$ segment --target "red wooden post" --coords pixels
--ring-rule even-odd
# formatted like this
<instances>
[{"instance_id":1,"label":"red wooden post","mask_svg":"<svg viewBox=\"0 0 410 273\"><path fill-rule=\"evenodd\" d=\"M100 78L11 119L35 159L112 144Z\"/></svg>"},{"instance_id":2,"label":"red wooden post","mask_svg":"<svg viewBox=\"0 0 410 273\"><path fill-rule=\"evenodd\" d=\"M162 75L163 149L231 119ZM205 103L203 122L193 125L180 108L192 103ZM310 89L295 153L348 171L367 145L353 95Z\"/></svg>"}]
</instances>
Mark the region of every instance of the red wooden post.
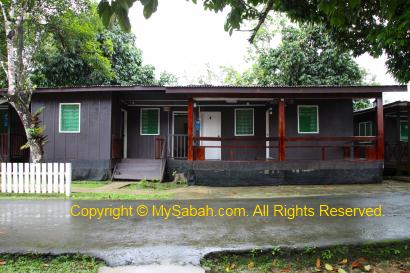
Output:
<instances>
[{"instance_id":1,"label":"red wooden post","mask_svg":"<svg viewBox=\"0 0 410 273\"><path fill-rule=\"evenodd\" d=\"M279 143L278 147L279 147L278 153L278 157L279 161L284 161L285 159L285 103L284 99L280 99L279 103L278 112L278 131Z\"/></svg>"},{"instance_id":2,"label":"red wooden post","mask_svg":"<svg viewBox=\"0 0 410 273\"><path fill-rule=\"evenodd\" d=\"M384 160L384 122L383 109L383 105L382 96L376 98L376 110L377 136L377 159L380 160Z\"/></svg>"},{"instance_id":3,"label":"red wooden post","mask_svg":"<svg viewBox=\"0 0 410 273\"><path fill-rule=\"evenodd\" d=\"M194 111L193 104L193 99L189 99L188 102L188 151L187 158L192 161L194 158L194 154L193 135L193 123L194 117L193 119Z\"/></svg>"}]
</instances>

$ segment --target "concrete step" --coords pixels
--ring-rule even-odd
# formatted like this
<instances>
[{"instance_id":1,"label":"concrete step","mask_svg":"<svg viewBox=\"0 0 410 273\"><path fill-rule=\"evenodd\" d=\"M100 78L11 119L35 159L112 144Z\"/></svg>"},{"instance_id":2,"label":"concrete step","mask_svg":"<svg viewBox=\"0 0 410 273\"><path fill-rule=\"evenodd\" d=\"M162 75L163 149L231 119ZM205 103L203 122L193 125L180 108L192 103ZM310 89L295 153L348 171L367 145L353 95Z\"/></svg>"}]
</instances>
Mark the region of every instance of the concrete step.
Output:
<instances>
[{"instance_id":1,"label":"concrete step","mask_svg":"<svg viewBox=\"0 0 410 273\"><path fill-rule=\"evenodd\" d=\"M141 179L150 180L160 180L160 175L157 173L146 173L142 174L124 173L119 173L121 174L116 174L112 177L116 180L143 180Z\"/></svg>"},{"instance_id":2,"label":"concrete step","mask_svg":"<svg viewBox=\"0 0 410 273\"><path fill-rule=\"evenodd\" d=\"M161 179L160 175L161 171L161 160L147 159L124 159L119 163L117 164L115 172L113 175L113 180L139 180L143 179L152 180L159 180Z\"/></svg>"},{"instance_id":3,"label":"concrete step","mask_svg":"<svg viewBox=\"0 0 410 273\"><path fill-rule=\"evenodd\" d=\"M176 273L205 273L205 270L199 267L196 267L192 265L174 265L168 264L170 265L146 265L132 266L132 265L116 267L103 267L99 268L98 273L167 273L171 272Z\"/></svg>"},{"instance_id":4,"label":"concrete step","mask_svg":"<svg viewBox=\"0 0 410 273\"><path fill-rule=\"evenodd\" d=\"M117 168L122 169L133 169L137 167L153 168L157 168L162 165L161 164L160 162L158 163L150 163L146 164L142 163L137 164L125 163L121 163L117 164Z\"/></svg>"}]
</instances>

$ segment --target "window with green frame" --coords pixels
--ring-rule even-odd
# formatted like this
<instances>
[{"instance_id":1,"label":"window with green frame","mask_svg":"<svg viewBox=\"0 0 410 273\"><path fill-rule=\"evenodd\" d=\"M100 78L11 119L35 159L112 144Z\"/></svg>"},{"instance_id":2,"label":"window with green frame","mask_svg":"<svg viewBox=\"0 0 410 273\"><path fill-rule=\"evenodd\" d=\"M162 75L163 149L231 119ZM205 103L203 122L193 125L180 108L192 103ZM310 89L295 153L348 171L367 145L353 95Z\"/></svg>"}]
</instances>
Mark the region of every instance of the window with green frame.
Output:
<instances>
[{"instance_id":1,"label":"window with green frame","mask_svg":"<svg viewBox=\"0 0 410 273\"><path fill-rule=\"evenodd\" d=\"M299 105L298 108L298 133L319 133L318 109L318 105Z\"/></svg>"},{"instance_id":2,"label":"window with green frame","mask_svg":"<svg viewBox=\"0 0 410 273\"><path fill-rule=\"evenodd\" d=\"M235 109L235 136L253 136L254 134L254 109Z\"/></svg>"},{"instance_id":3,"label":"window with green frame","mask_svg":"<svg viewBox=\"0 0 410 273\"><path fill-rule=\"evenodd\" d=\"M406 121L400 121L400 141L402 141L407 142L408 140L408 122Z\"/></svg>"},{"instance_id":4,"label":"window with green frame","mask_svg":"<svg viewBox=\"0 0 410 273\"><path fill-rule=\"evenodd\" d=\"M157 108L142 108L141 111L140 133L142 135L159 135L159 109Z\"/></svg>"},{"instance_id":5,"label":"window with green frame","mask_svg":"<svg viewBox=\"0 0 410 273\"><path fill-rule=\"evenodd\" d=\"M359 125L359 136L371 136L373 135L372 130L372 123L371 121L367 121L365 122L360 122Z\"/></svg>"},{"instance_id":6,"label":"window with green frame","mask_svg":"<svg viewBox=\"0 0 410 273\"><path fill-rule=\"evenodd\" d=\"M79 133L80 131L80 103L61 103L60 106L60 123L59 129L60 133Z\"/></svg>"}]
</instances>

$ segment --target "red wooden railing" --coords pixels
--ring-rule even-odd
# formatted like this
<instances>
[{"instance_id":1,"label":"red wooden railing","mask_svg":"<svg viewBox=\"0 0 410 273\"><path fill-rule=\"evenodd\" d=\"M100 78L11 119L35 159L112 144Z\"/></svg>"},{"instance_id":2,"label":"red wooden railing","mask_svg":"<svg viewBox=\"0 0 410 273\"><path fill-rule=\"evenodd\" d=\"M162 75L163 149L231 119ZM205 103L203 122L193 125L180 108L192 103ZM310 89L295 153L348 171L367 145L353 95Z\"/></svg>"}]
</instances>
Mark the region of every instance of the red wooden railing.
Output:
<instances>
[{"instance_id":1,"label":"red wooden railing","mask_svg":"<svg viewBox=\"0 0 410 273\"><path fill-rule=\"evenodd\" d=\"M377 151L376 149L377 137L350 136L348 137L335 137L305 136L303 137L287 137L283 138L283 144L282 148L284 153L289 149L304 149L319 150L321 160L329 160L328 154L330 150L339 150L340 155L346 160L360 159L371 160L377 160ZM242 137L193 137L193 139L196 143L196 150L200 149L213 148L229 149L230 156L230 160L234 160L236 154L241 152L240 149L265 149L269 148L274 149L278 149L278 160L281 160L280 155L281 155L280 150L281 146L279 137L259 137L246 136ZM208 141L229 142L233 141L236 142L231 144L209 145L200 145L200 141ZM249 142L245 144L239 144L239 142ZM234 152L234 150L238 150L238 152Z\"/></svg>"},{"instance_id":2,"label":"red wooden railing","mask_svg":"<svg viewBox=\"0 0 410 273\"><path fill-rule=\"evenodd\" d=\"M155 145L154 158L157 159L162 159L164 157L164 153L166 153L166 140L167 139L158 137L156 138L155 139Z\"/></svg>"},{"instance_id":3,"label":"red wooden railing","mask_svg":"<svg viewBox=\"0 0 410 273\"><path fill-rule=\"evenodd\" d=\"M9 141L8 134L0 134L0 156L3 158L8 157L9 153Z\"/></svg>"},{"instance_id":4,"label":"red wooden railing","mask_svg":"<svg viewBox=\"0 0 410 273\"><path fill-rule=\"evenodd\" d=\"M112 136L112 158L115 159L119 159L123 158L123 139L117 136Z\"/></svg>"},{"instance_id":5,"label":"red wooden railing","mask_svg":"<svg viewBox=\"0 0 410 273\"><path fill-rule=\"evenodd\" d=\"M29 152L27 149L22 150L21 147L26 144L27 141L26 136L18 134L0 134L0 156L2 161L7 161L11 159L19 158L19 159L27 157Z\"/></svg>"}]
</instances>

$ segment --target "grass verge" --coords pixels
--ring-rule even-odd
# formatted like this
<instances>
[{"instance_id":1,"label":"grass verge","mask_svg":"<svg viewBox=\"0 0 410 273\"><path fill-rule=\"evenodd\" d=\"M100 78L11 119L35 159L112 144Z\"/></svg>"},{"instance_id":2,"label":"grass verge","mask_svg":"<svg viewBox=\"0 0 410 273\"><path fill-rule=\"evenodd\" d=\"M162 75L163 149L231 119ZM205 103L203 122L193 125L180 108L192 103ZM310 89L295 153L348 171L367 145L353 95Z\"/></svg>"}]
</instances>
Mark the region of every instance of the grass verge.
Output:
<instances>
[{"instance_id":1,"label":"grass verge","mask_svg":"<svg viewBox=\"0 0 410 273\"><path fill-rule=\"evenodd\" d=\"M175 182L168 182L162 183L158 181L152 181L141 180L140 182L131 184L124 187L122 189L134 190L147 189L160 190L158 191L187 187L187 183Z\"/></svg>"},{"instance_id":2,"label":"grass verge","mask_svg":"<svg viewBox=\"0 0 410 273\"><path fill-rule=\"evenodd\" d=\"M208 272L213 273L231 272L236 273L250 273L283 272L290 273L313 272L336 272L340 273L355 272L363 272L410 273L410 241L404 242L377 244L367 244L355 246L338 246L327 248L321 248L289 249L273 248L269 250L265 250L255 249L249 252L237 253L216 253L208 255L202 260L201 264Z\"/></svg>"},{"instance_id":3,"label":"grass verge","mask_svg":"<svg viewBox=\"0 0 410 273\"><path fill-rule=\"evenodd\" d=\"M104 186L108 184L109 184L109 182L103 181L73 181L72 183L72 187L83 188L99 188Z\"/></svg>"},{"instance_id":4,"label":"grass verge","mask_svg":"<svg viewBox=\"0 0 410 273\"><path fill-rule=\"evenodd\" d=\"M8 199L31 200L57 199L76 200L167 200L172 198L173 194L164 192L157 192L159 193L136 194L128 194L106 193L72 193L71 197L67 197L63 194L27 194L5 193L0 193L0 199Z\"/></svg>"},{"instance_id":5,"label":"grass verge","mask_svg":"<svg viewBox=\"0 0 410 273\"><path fill-rule=\"evenodd\" d=\"M80 254L70 255L61 255L57 256L33 254L0 254L0 272L5 273L25 272L36 273L64 273L68 272L75 273L96 273L99 267L104 265L104 262L93 257Z\"/></svg>"}]
</instances>

